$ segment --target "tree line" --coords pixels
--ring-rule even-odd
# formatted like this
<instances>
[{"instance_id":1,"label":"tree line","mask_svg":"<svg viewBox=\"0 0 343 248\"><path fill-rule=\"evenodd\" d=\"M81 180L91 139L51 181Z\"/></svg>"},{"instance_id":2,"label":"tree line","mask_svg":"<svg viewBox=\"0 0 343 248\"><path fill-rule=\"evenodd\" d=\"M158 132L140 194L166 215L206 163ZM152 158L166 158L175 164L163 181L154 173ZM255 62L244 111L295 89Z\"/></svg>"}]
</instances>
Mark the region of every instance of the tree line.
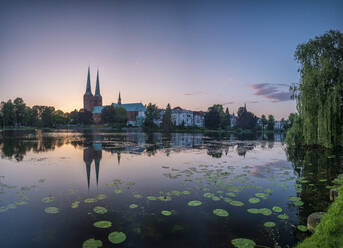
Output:
<instances>
[{"instance_id":1,"label":"tree line","mask_svg":"<svg viewBox=\"0 0 343 248\"><path fill-rule=\"evenodd\" d=\"M52 106L35 105L31 107L26 105L26 104L22 98L16 98L12 101L11 99L1 102L0 107L0 127L4 128L7 127L28 127L51 128L63 125L90 125L94 123L93 114L89 111L82 109L73 111L69 113L57 110ZM103 108L101 115L101 123L116 125L125 125L127 120L127 113L125 109L121 107L114 107L111 105Z\"/></svg>"}]
</instances>

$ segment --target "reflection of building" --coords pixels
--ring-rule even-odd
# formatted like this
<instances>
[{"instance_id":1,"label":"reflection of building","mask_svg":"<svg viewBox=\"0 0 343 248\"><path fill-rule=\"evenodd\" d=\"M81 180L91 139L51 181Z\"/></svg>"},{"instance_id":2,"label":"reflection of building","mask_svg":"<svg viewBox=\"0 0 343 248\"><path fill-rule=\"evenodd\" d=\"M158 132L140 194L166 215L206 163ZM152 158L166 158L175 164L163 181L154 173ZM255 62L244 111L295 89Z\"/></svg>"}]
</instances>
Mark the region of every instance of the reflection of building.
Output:
<instances>
[{"instance_id":1,"label":"reflection of building","mask_svg":"<svg viewBox=\"0 0 343 248\"><path fill-rule=\"evenodd\" d=\"M101 143L96 143L91 146L85 147L84 148L83 158L86 166L87 181L88 187L89 189L90 183L91 165L94 159L95 168L96 180L96 182L97 186L98 184L99 175L100 165L100 161L102 157L102 147Z\"/></svg>"}]
</instances>

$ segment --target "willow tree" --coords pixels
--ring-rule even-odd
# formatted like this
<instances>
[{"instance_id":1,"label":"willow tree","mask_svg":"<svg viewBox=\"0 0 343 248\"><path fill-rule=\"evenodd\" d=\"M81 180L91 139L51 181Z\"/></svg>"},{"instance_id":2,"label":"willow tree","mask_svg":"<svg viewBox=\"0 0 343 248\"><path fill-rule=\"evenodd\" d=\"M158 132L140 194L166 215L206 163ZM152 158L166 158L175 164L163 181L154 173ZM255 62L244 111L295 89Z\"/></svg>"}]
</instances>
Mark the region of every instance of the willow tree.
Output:
<instances>
[{"instance_id":1,"label":"willow tree","mask_svg":"<svg viewBox=\"0 0 343 248\"><path fill-rule=\"evenodd\" d=\"M296 133L301 134L305 145L319 145L327 147L331 147L343 145L343 50L343 34L338 31L329 31L323 35L310 40L306 43L298 46L295 53L295 58L300 64L300 83L293 86L293 95L297 101L297 109L299 113L297 122L298 124L293 126L289 133L289 136ZM289 143L292 143L292 137L288 137ZM299 143L299 140L294 143Z\"/></svg>"}]
</instances>

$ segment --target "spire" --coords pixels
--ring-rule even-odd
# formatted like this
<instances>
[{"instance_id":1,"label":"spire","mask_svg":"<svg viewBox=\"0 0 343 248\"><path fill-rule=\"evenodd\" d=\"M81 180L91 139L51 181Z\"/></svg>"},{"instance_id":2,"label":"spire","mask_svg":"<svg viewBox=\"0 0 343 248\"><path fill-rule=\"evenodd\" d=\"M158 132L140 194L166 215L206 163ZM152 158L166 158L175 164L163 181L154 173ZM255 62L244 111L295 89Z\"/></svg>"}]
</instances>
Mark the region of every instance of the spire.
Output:
<instances>
[{"instance_id":1,"label":"spire","mask_svg":"<svg viewBox=\"0 0 343 248\"><path fill-rule=\"evenodd\" d=\"M121 96L119 91L118 104L119 105L121 105Z\"/></svg>"},{"instance_id":2,"label":"spire","mask_svg":"<svg viewBox=\"0 0 343 248\"><path fill-rule=\"evenodd\" d=\"M97 74L96 85L95 96L100 96L100 92L99 79L99 70L97 70Z\"/></svg>"},{"instance_id":3,"label":"spire","mask_svg":"<svg viewBox=\"0 0 343 248\"><path fill-rule=\"evenodd\" d=\"M88 71L87 82L86 91L85 95L92 95L91 89L90 74L90 67L88 67Z\"/></svg>"}]
</instances>

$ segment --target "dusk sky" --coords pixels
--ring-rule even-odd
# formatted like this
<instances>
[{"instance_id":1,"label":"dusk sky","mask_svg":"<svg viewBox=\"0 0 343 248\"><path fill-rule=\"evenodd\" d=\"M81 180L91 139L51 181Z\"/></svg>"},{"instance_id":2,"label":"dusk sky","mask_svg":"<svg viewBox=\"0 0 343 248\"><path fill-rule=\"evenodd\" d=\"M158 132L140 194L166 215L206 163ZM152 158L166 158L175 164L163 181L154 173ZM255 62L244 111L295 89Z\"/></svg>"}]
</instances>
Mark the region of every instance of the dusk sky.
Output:
<instances>
[{"instance_id":1,"label":"dusk sky","mask_svg":"<svg viewBox=\"0 0 343 248\"><path fill-rule=\"evenodd\" d=\"M148 103L152 102L163 108L169 103L174 107L179 106L186 109L197 110L205 110L214 103L222 104L233 113L246 102L248 110L259 116L263 114L273 114L276 118L287 117L290 112L295 112L295 102L290 100L288 90L290 84L299 81L298 65L294 59L294 53L297 45L304 42L331 29L343 31L343 1L263 1L190 1L184 0L160 1L14 1L1 1L0 12L0 101L21 96L28 105L51 105L66 111L82 108L86 86L87 68L91 66L91 81L93 93L95 89L96 71L99 67L101 92L104 105L116 102L120 90L123 103L136 102Z\"/></svg>"}]
</instances>

